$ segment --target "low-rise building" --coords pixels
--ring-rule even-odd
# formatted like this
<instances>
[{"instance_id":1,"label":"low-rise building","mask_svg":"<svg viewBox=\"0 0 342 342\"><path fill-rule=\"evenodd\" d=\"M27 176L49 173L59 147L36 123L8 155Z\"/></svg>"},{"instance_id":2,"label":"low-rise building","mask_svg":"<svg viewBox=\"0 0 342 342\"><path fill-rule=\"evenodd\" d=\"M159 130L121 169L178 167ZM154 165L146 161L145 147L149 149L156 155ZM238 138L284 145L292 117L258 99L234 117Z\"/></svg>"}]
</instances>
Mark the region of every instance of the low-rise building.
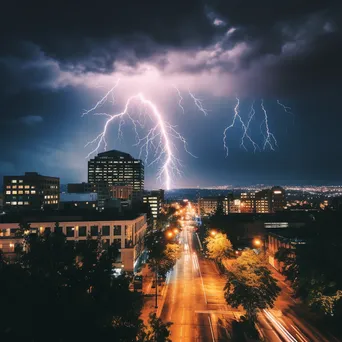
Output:
<instances>
[{"instance_id":1,"label":"low-rise building","mask_svg":"<svg viewBox=\"0 0 342 342\"><path fill-rule=\"evenodd\" d=\"M123 215L106 215L102 213L90 213L82 215L74 215L59 213L49 215L45 215L26 217L18 220L18 216L1 215L0 220L0 247L6 256L10 258L15 256L14 251L16 244L23 240L15 236L19 228L19 222L24 222L30 224L31 232L41 234L46 231L53 232L58 229L64 233L68 241L74 241L81 243L89 237L96 240L99 235L106 245L115 244L119 250L119 255L115 266L123 269L127 271L134 271L141 258L143 258L144 252L143 238L147 227L146 214L139 214L127 213ZM58 227L55 223L58 222Z\"/></svg>"},{"instance_id":2,"label":"low-rise building","mask_svg":"<svg viewBox=\"0 0 342 342\"><path fill-rule=\"evenodd\" d=\"M59 205L60 185L60 180L56 177L43 176L35 172L27 172L21 176L4 176L3 181L4 203L4 210L7 211L36 210L40 210L45 208L58 209Z\"/></svg>"},{"instance_id":3,"label":"low-rise building","mask_svg":"<svg viewBox=\"0 0 342 342\"><path fill-rule=\"evenodd\" d=\"M97 193L61 193L60 196L60 206L59 206L61 210L76 210L80 209L97 210L98 208Z\"/></svg>"}]
</instances>

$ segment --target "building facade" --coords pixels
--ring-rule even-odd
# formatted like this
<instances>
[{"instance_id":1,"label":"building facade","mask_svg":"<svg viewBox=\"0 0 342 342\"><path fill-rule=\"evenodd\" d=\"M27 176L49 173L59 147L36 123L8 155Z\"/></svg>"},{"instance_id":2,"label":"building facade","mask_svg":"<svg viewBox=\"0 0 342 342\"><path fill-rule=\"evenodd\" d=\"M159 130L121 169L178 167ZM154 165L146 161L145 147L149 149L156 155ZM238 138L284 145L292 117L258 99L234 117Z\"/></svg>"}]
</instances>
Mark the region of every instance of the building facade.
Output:
<instances>
[{"instance_id":1,"label":"building facade","mask_svg":"<svg viewBox=\"0 0 342 342\"><path fill-rule=\"evenodd\" d=\"M276 187L272 187L271 192L272 211L274 212L283 211L286 206L286 196L284 188L277 186Z\"/></svg>"},{"instance_id":2,"label":"building facade","mask_svg":"<svg viewBox=\"0 0 342 342\"><path fill-rule=\"evenodd\" d=\"M58 209L60 196L60 180L56 177L43 176L35 172L27 172L22 176L4 176L3 180L4 196L3 204L5 211L20 210L40 210L45 208Z\"/></svg>"},{"instance_id":3,"label":"building facade","mask_svg":"<svg viewBox=\"0 0 342 342\"><path fill-rule=\"evenodd\" d=\"M160 189L161 190L154 190L150 192L143 195L143 203L147 203L150 207L153 219L156 220L159 216L161 213L162 208L164 201L164 190Z\"/></svg>"},{"instance_id":4,"label":"building facade","mask_svg":"<svg viewBox=\"0 0 342 342\"><path fill-rule=\"evenodd\" d=\"M71 183L67 184L67 192L70 193L87 193L96 192L96 189L95 184L87 183L84 182L80 183Z\"/></svg>"},{"instance_id":5,"label":"building facade","mask_svg":"<svg viewBox=\"0 0 342 342\"><path fill-rule=\"evenodd\" d=\"M104 218L98 215L91 217L67 216L64 217L59 215L54 217L36 218L26 221L30 224L31 232L41 234L46 231L53 232L57 229L64 233L68 241L75 241L79 242L86 241L89 235L93 239L97 239L99 235L106 245L114 244L119 248L119 255L115 267L123 269L126 271L133 271L144 251L143 239L147 226L146 215L138 215L135 217L130 217ZM16 232L19 228L19 222L4 222L0 224L0 248L7 257L13 257L14 253L15 245L23 240L15 236ZM58 227L55 226L58 221Z\"/></svg>"},{"instance_id":6,"label":"building facade","mask_svg":"<svg viewBox=\"0 0 342 342\"><path fill-rule=\"evenodd\" d=\"M124 200L131 200L133 195L133 186L131 185L113 185L111 188L112 195L111 193L112 198L114 198Z\"/></svg>"},{"instance_id":7,"label":"building facade","mask_svg":"<svg viewBox=\"0 0 342 342\"><path fill-rule=\"evenodd\" d=\"M119 185L127 185L132 186L133 191L132 195L134 200L136 197L141 199L144 188L144 165L142 161L134 158L130 155L126 153L114 150L113 150L102 153L99 153L96 157L88 161L88 183L94 184L103 183L107 183L109 187Z\"/></svg>"}]
</instances>

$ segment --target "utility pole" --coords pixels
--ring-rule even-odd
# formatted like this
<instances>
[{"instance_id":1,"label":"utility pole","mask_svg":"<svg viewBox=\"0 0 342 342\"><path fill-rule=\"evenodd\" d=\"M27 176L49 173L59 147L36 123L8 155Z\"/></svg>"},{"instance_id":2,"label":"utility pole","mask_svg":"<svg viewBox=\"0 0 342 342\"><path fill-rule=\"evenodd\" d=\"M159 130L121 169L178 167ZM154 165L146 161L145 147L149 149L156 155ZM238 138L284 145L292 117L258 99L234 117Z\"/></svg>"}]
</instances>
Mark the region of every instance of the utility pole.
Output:
<instances>
[{"instance_id":1,"label":"utility pole","mask_svg":"<svg viewBox=\"0 0 342 342\"><path fill-rule=\"evenodd\" d=\"M158 307L158 297L157 299L158 293L158 263L156 263L155 276L156 280L155 287L155 309L159 308Z\"/></svg>"}]
</instances>

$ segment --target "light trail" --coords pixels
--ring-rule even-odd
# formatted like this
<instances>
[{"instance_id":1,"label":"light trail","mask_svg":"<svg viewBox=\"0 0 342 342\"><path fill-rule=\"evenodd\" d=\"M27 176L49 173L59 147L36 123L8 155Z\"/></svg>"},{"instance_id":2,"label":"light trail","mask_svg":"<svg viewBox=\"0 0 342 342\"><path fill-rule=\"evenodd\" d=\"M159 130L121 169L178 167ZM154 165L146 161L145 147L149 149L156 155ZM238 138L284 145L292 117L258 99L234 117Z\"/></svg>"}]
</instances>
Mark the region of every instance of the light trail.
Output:
<instances>
[{"instance_id":1,"label":"light trail","mask_svg":"<svg viewBox=\"0 0 342 342\"><path fill-rule=\"evenodd\" d=\"M276 320L276 319L269 311L264 309L263 311L269 320L275 327L282 337L286 339L286 341L293 342L298 342L298 341L280 322Z\"/></svg>"},{"instance_id":2,"label":"light trail","mask_svg":"<svg viewBox=\"0 0 342 342\"><path fill-rule=\"evenodd\" d=\"M177 150L173 141L178 140L182 143L186 152L196 158L194 155L189 152L185 138L172 125L165 121L162 114L154 103L148 99L141 93L129 97L124 107L123 111L115 114L102 113L94 112L104 104L117 86L119 81L90 109L85 111L82 116L92 113L94 115L107 117L102 132L97 135L94 139L89 142L84 146L95 145L95 148L89 152L86 158L99 151L102 146L107 149L106 135L108 130L109 124L118 119L118 139L122 139L123 135L122 128L125 123L125 118L129 120L132 124L135 135L136 144L133 146L140 146L139 159L143 154L145 161L148 166L152 165L156 163L161 163L161 167L159 168L157 178L164 181L165 187L168 191L171 187L172 176L175 174L181 175L180 167L182 166L180 161L175 154ZM137 102L150 110L150 114L140 112L139 118L134 118L130 110L131 106ZM156 124L148 131L146 135L141 138L139 134L139 128L144 129L147 117ZM150 150L154 151L152 158L150 155ZM143 123L140 118L144 119Z\"/></svg>"}]
</instances>

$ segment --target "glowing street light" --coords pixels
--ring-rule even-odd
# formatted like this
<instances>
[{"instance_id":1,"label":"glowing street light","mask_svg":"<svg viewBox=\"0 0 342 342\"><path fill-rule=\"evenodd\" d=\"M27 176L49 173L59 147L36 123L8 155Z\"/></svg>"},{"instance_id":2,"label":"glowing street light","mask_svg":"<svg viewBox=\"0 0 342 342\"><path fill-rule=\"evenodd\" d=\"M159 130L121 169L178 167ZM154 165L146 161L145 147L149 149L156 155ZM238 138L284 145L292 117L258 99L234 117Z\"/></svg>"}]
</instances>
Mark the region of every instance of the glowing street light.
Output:
<instances>
[{"instance_id":1,"label":"glowing street light","mask_svg":"<svg viewBox=\"0 0 342 342\"><path fill-rule=\"evenodd\" d=\"M253 244L257 247L260 247L262 244L261 240L257 238L253 240Z\"/></svg>"},{"instance_id":2,"label":"glowing street light","mask_svg":"<svg viewBox=\"0 0 342 342\"><path fill-rule=\"evenodd\" d=\"M217 233L216 230L211 230L210 233L210 235L214 237Z\"/></svg>"},{"instance_id":3,"label":"glowing street light","mask_svg":"<svg viewBox=\"0 0 342 342\"><path fill-rule=\"evenodd\" d=\"M179 233L179 229L175 228L174 227L173 231L176 235L177 234Z\"/></svg>"},{"instance_id":4,"label":"glowing street light","mask_svg":"<svg viewBox=\"0 0 342 342\"><path fill-rule=\"evenodd\" d=\"M173 233L170 231L167 232L167 237L170 238L173 236Z\"/></svg>"}]
</instances>

